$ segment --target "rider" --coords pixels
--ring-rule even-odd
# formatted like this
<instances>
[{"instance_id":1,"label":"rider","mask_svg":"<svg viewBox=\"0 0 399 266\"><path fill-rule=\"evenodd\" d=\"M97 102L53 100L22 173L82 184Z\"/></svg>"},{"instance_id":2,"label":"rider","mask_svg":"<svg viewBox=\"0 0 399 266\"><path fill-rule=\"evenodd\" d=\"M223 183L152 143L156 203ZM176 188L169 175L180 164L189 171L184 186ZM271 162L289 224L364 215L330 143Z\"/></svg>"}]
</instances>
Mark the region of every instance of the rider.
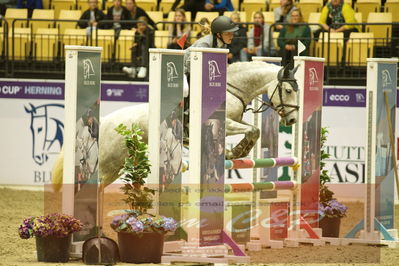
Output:
<instances>
[{"instance_id":1,"label":"rider","mask_svg":"<svg viewBox=\"0 0 399 266\"><path fill-rule=\"evenodd\" d=\"M195 47L218 48L227 48L228 45L231 44L235 31L239 30L239 27L234 23L232 21L229 17L225 16L218 16L212 21L211 26L211 34L203 37L199 39L190 46ZM185 72L189 81L190 65L190 49L187 49L184 58L184 66Z\"/></svg>"},{"instance_id":2,"label":"rider","mask_svg":"<svg viewBox=\"0 0 399 266\"><path fill-rule=\"evenodd\" d=\"M228 45L232 42L234 35L235 31L239 30L239 28L229 17L225 16L218 16L212 21L211 26L211 34L205 36L199 39L190 46L193 47L218 48L228 48ZM188 118L187 111L189 107L189 102L188 98L189 92L190 70L190 49L186 49L184 57L184 70L186 78L184 86L184 96L186 97L184 103L185 114L184 117L184 124L188 124ZM229 53L228 56L232 58L232 54Z\"/></svg>"}]
</instances>

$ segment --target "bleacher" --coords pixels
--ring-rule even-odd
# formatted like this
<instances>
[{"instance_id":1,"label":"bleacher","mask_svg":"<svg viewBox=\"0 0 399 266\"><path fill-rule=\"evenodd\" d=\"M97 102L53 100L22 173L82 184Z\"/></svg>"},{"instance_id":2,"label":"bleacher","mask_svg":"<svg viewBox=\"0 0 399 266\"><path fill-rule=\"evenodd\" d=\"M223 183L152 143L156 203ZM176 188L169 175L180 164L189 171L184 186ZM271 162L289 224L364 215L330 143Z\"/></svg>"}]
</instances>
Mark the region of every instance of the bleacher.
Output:
<instances>
[{"instance_id":1,"label":"bleacher","mask_svg":"<svg viewBox=\"0 0 399 266\"><path fill-rule=\"evenodd\" d=\"M99 29L90 35L86 35L86 30L77 27L77 23L83 11L88 8L87 1L81 0L52 0L42 2L46 9L37 9L33 11L32 17L28 19L28 10L8 8L5 15L1 20L0 35L0 76L15 77L37 74L50 77L62 77L64 69L64 45L98 45L103 47L103 53L102 58L104 75L113 79L126 79L121 70L122 66L130 64L130 48L134 38L134 29L122 31L119 39L114 38L113 30ZM351 33L348 43L344 46L343 34L321 34L317 40L312 40L310 48L310 56L324 57L327 61L326 65L331 71L326 77L331 80L354 75L347 72L352 69L361 73L365 71L366 57L398 57L399 45L399 0L359 0L355 1L345 0L345 2L351 4L356 13L356 19L361 24L362 32ZM174 14L170 9L175 0L162 0L157 7L157 0L136 0L137 5L145 10L157 24L158 29L155 33L155 44L157 48L166 48L169 39L168 22L173 22ZM263 0L234 0L233 4L236 10L240 11L241 22L251 27L253 12L262 11L268 24L274 24L274 9L279 6L279 0L271 0L267 3ZM320 27L318 22L323 4L323 0L300 0L294 4L300 8L304 16L304 20L309 24L313 32ZM189 41L194 42L199 29L197 22L203 17L207 17L210 21L219 14L215 12L198 12L191 26L191 34ZM278 37L278 31L270 33L275 43ZM105 8L112 6L112 1L108 0L105 4ZM190 22L191 12L186 12L187 21ZM230 16L232 12L225 12L225 15Z\"/></svg>"}]
</instances>

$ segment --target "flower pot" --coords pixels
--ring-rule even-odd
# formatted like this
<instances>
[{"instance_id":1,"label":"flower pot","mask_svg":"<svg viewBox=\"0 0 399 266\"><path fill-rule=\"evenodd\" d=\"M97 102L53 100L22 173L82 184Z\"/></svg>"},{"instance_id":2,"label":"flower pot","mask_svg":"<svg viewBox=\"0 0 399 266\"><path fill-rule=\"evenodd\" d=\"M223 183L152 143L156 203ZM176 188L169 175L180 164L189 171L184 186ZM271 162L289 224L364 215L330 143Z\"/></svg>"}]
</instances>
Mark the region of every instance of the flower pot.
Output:
<instances>
[{"instance_id":1,"label":"flower pot","mask_svg":"<svg viewBox=\"0 0 399 266\"><path fill-rule=\"evenodd\" d=\"M71 233L68 237L58 238L53 236L43 237L36 237L36 241L37 257L39 262L69 262L70 251L71 239Z\"/></svg>"},{"instance_id":2,"label":"flower pot","mask_svg":"<svg viewBox=\"0 0 399 266\"><path fill-rule=\"evenodd\" d=\"M322 218L319 223L319 226L322 230L322 236L325 237L339 237L340 225L341 218L339 217L332 217L334 218L326 217L326 216Z\"/></svg>"},{"instance_id":3,"label":"flower pot","mask_svg":"<svg viewBox=\"0 0 399 266\"><path fill-rule=\"evenodd\" d=\"M123 262L134 263L160 263L163 252L164 239L164 235L159 233L153 232L145 232L139 235L139 234L120 232L118 232L118 240L120 256L120 260Z\"/></svg>"}]
</instances>

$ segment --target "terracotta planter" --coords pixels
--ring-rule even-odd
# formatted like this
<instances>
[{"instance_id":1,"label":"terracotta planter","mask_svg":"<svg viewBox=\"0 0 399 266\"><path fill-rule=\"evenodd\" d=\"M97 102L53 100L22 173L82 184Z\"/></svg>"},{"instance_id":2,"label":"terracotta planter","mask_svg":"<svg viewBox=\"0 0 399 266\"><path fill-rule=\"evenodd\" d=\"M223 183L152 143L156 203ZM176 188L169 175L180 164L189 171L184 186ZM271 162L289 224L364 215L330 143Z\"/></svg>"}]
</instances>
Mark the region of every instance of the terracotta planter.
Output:
<instances>
[{"instance_id":1,"label":"terracotta planter","mask_svg":"<svg viewBox=\"0 0 399 266\"><path fill-rule=\"evenodd\" d=\"M70 251L71 239L71 234L67 237L59 238L51 236L47 237L36 237L36 241L37 257L39 262L69 262Z\"/></svg>"},{"instance_id":2,"label":"terracotta planter","mask_svg":"<svg viewBox=\"0 0 399 266\"><path fill-rule=\"evenodd\" d=\"M325 237L339 237L340 225L341 218L340 217L328 218L330 217L325 217L319 221L319 226L322 230L322 236Z\"/></svg>"},{"instance_id":3,"label":"terracotta planter","mask_svg":"<svg viewBox=\"0 0 399 266\"><path fill-rule=\"evenodd\" d=\"M164 239L164 235L159 233L151 232L146 232L140 235L131 233L118 232L118 239L120 258L121 262L136 263L160 263L163 252Z\"/></svg>"}]
</instances>

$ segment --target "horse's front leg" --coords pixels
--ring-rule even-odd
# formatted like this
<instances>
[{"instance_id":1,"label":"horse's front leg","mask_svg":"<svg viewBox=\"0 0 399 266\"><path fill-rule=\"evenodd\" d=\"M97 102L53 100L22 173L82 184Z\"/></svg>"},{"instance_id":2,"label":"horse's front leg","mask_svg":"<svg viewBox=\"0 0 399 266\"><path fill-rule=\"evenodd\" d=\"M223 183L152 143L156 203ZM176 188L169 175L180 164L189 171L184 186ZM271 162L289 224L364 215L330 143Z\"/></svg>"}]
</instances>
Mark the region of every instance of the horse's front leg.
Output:
<instances>
[{"instance_id":1,"label":"horse's front leg","mask_svg":"<svg viewBox=\"0 0 399 266\"><path fill-rule=\"evenodd\" d=\"M227 117L226 122L226 131L227 135L232 135L245 134L244 138L234 147L230 150L226 150L226 159L234 159L241 158L247 156L252 148L255 144L258 139L260 134L260 130L256 127L248 124L242 121L240 122L235 121Z\"/></svg>"}]
</instances>

